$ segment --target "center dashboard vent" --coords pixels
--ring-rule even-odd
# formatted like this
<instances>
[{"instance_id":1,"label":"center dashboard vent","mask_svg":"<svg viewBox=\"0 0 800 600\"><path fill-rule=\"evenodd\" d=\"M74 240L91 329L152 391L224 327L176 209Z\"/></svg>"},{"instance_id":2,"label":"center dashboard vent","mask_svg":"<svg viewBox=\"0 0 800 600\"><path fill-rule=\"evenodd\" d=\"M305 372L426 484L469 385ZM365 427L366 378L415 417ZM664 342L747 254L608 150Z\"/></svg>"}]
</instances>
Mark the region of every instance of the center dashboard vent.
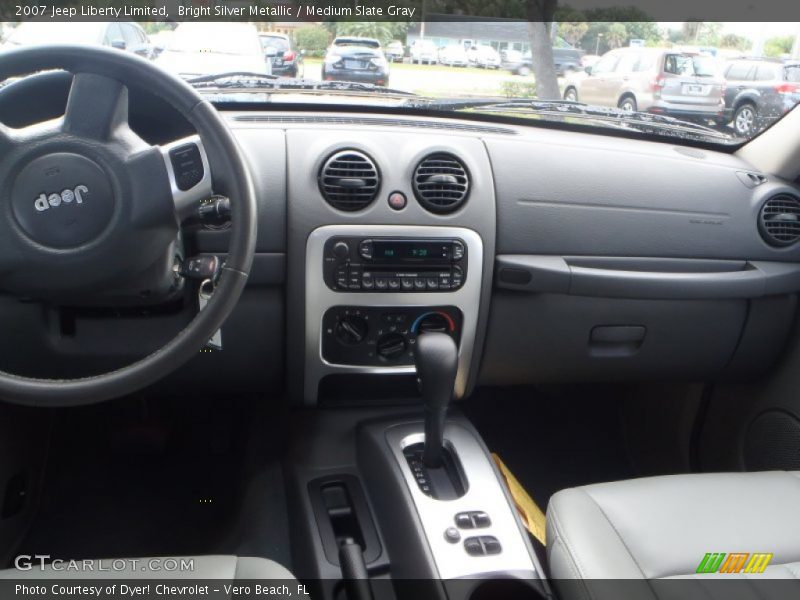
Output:
<instances>
[{"instance_id":1,"label":"center dashboard vent","mask_svg":"<svg viewBox=\"0 0 800 600\"><path fill-rule=\"evenodd\" d=\"M467 169L459 159L449 153L435 153L424 158L415 169L413 177L413 189L416 197L420 204L431 212L442 214L452 212L461 207L467 200L470 189L470 179Z\"/></svg>"},{"instance_id":2,"label":"center dashboard vent","mask_svg":"<svg viewBox=\"0 0 800 600\"><path fill-rule=\"evenodd\" d=\"M768 199L764 204L759 214L759 231L766 242L773 246L785 247L795 243L800 239L800 199L792 195L786 194L779 194Z\"/></svg>"},{"instance_id":3,"label":"center dashboard vent","mask_svg":"<svg viewBox=\"0 0 800 600\"><path fill-rule=\"evenodd\" d=\"M329 157L322 167L318 177L320 191L327 202L335 208L344 211L357 211L365 208L373 202L377 195L380 185L380 176L374 161L364 153L354 150L345 150L336 153Z\"/></svg>"}]
</instances>

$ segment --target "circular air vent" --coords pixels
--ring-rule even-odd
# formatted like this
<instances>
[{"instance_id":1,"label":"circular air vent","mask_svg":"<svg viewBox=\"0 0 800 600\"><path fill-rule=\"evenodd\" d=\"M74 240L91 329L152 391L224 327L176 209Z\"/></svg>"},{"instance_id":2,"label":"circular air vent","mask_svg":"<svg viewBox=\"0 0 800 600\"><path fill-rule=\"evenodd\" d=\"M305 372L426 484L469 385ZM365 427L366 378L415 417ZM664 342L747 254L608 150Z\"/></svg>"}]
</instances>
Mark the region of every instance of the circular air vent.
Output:
<instances>
[{"instance_id":1,"label":"circular air vent","mask_svg":"<svg viewBox=\"0 0 800 600\"><path fill-rule=\"evenodd\" d=\"M449 213L459 208L468 198L470 184L468 172L460 160L451 154L443 153L437 153L428 156L419 163L413 175L413 187L416 198L423 207L435 213Z\"/></svg>"},{"instance_id":2,"label":"circular air vent","mask_svg":"<svg viewBox=\"0 0 800 600\"><path fill-rule=\"evenodd\" d=\"M378 170L375 164L367 155L355 150L344 150L336 153L329 157L323 166L318 177L319 185L321 192L328 203L335 208L345 211L357 211L363 209L373 202L379 190L380 182Z\"/></svg>"},{"instance_id":3,"label":"circular air vent","mask_svg":"<svg viewBox=\"0 0 800 600\"><path fill-rule=\"evenodd\" d=\"M800 199L794 196L786 194L781 194L768 199L764 204L759 215L759 229L762 236L767 243L774 246L788 246L800 240Z\"/></svg>"}]
</instances>

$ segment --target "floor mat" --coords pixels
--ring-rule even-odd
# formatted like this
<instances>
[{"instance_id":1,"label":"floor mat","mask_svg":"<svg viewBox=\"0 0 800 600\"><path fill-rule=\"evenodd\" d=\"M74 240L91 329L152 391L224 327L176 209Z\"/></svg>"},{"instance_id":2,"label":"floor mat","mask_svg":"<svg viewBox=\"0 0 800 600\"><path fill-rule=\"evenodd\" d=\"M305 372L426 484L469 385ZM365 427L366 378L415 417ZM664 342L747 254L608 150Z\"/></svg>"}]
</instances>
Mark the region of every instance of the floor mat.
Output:
<instances>
[{"instance_id":1,"label":"floor mat","mask_svg":"<svg viewBox=\"0 0 800 600\"><path fill-rule=\"evenodd\" d=\"M460 408L478 429L490 450L497 453L538 505L545 508L552 493L568 487L631 478L634 474L626 451L618 400L612 388L599 388L595 386L573 386L544 391L531 387L502 387L478 388L470 399L459 404Z\"/></svg>"},{"instance_id":2,"label":"floor mat","mask_svg":"<svg viewBox=\"0 0 800 600\"><path fill-rule=\"evenodd\" d=\"M64 411L58 417L40 510L19 552L27 554L48 554L55 558L80 558L235 553L242 544L249 546L249 555L264 556L288 564L289 550L280 524L287 521L282 477L277 457L271 460L250 460L252 449L247 441L254 419L248 408L227 400L222 404L194 400L188 405L182 402L159 404L157 414L151 414L150 408L134 402L129 405ZM257 519L269 519L273 533L260 531L257 543L234 535L241 530L242 513L254 493L259 498Z\"/></svg>"}]
</instances>

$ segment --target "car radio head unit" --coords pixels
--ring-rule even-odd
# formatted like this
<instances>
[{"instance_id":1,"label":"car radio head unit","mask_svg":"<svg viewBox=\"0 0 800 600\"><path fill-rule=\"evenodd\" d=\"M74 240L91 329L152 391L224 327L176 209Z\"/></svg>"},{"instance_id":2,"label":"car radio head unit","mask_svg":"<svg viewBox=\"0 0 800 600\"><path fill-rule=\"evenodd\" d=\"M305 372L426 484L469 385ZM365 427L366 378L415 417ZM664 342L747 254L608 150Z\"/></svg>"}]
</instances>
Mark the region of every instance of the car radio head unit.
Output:
<instances>
[{"instance_id":1,"label":"car radio head unit","mask_svg":"<svg viewBox=\"0 0 800 600\"><path fill-rule=\"evenodd\" d=\"M467 274L467 250L463 241L456 238L381 238L333 237L325 242L323 271L326 284L331 290L354 292L447 292L458 289L463 285Z\"/></svg>"}]
</instances>

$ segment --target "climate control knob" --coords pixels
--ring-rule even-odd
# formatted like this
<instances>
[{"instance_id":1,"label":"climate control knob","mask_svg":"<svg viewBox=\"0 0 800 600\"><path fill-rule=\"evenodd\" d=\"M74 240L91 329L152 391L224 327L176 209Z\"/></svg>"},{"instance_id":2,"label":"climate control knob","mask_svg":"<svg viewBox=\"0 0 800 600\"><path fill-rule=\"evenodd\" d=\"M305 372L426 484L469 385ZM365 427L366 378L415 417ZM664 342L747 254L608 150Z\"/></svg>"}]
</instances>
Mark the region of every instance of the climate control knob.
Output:
<instances>
[{"instance_id":1,"label":"climate control knob","mask_svg":"<svg viewBox=\"0 0 800 600\"><path fill-rule=\"evenodd\" d=\"M376 351L379 356L386 360L394 360L400 358L405 352L407 348L407 342L405 337L398 333L388 333L378 338L376 346Z\"/></svg>"},{"instance_id":2,"label":"climate control knob","mask_svg":"<svg viewBox=\"0 0 800 600\"><path fill-rule=\"evenodd\" d=\"M360 343L366 338L369 328L367 321L363 317L356 315L345 315L339 319L335 329L335 336L343 343L349 345L355 345Z\"/></svg>"}]
</instances>

